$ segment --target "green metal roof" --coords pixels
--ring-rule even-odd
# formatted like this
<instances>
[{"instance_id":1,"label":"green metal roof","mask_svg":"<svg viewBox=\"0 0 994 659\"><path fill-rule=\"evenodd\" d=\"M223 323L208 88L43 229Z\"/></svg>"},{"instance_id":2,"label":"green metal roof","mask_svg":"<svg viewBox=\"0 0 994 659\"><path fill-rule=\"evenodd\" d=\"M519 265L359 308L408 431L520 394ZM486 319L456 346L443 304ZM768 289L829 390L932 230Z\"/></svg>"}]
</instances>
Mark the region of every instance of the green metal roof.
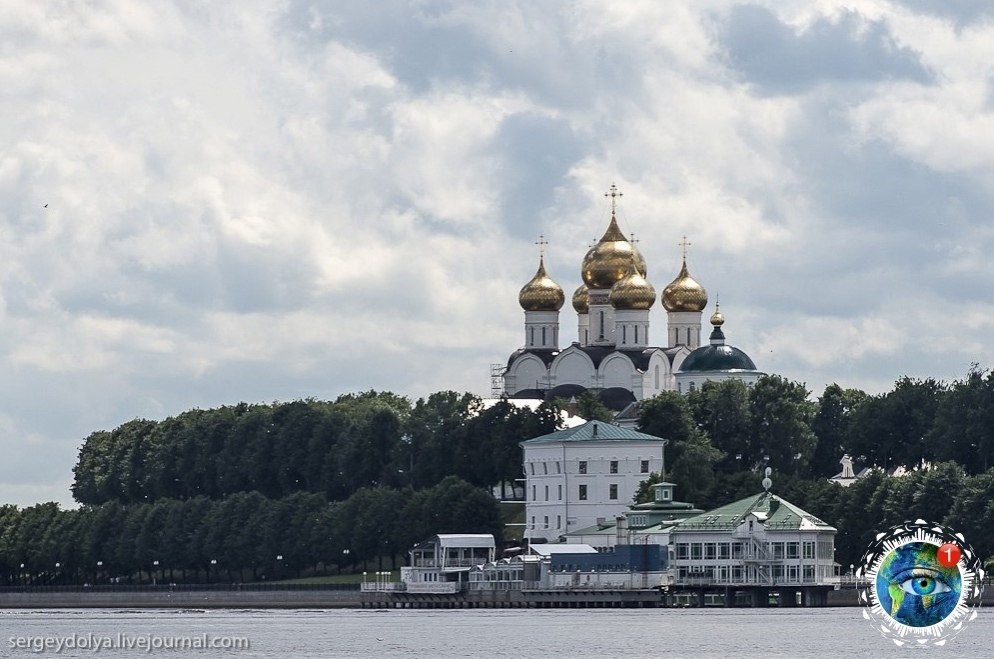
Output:
<instances>
[{"instance_id":1,"label":"green metal roof","mask_svg":"<svg viewBox=\"0 0 994 659\"><path fill-rule=\"evenodd\" d=\"M674 532L710 530L731 530L736 528L749 513L758 513L760 517L765 517L764 525L769 530L815 530L836 531L830 525L793 504L769 492L737 501L684 520L680 524Z\"/></svg>"},{"instance_id":2,"label":"green metal roof","mask_svg":"<svg viewBox=\"0 0 994 659\"><path fill-rule=\"evenodd\" d=\"M696 349L687 357L681 365L679 371L684 372L742 371L756 371L757 369L754 363L748 355L739 349L729 345L708 345Z\"/></svg>"},{"instance_id":3,"label":"green metal roof","mask_svg":"<svg viewBox=\"0 0 994 659\"><path fill-rule=\"evenodd\" d=\"M652 441L656 442L663 441L661 438L629 429L604 421L589 421L582 425L558 431L521 442L521 446L547 443L591 441Z\"/></svg>"}]
</instances>

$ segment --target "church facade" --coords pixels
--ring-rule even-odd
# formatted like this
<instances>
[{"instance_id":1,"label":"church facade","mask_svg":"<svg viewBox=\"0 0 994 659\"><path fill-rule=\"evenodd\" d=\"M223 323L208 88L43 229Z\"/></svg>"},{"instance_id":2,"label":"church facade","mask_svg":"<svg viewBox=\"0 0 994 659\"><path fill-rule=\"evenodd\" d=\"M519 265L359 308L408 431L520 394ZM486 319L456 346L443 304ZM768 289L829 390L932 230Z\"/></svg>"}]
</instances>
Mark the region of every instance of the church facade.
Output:
<instances>
[{"instance_id":1,"label":"church facade","mask_svg":"<svg viewBox=\"0 0 994 659\"><path fill-rule=\"evenodd\" d=\"M750 382L762 375L744 352L726 345L720 327L725 319L716 311L712 318L711 345L701 347L702 315L708 301L707 290L690 275L686 258L686 239L681 270L659 297L668 317L663 345L653 345L650 336L650 312L657 298L656 290L646 279L646 261L637 248L621 231L616 216L617 189L613 184L608 195L612 202L610 223L601 239L585 254L581 266L582 284L572 293L572 306L576 314L578 340L560 349L560 312L565 302L564 290L547 274L542 256L535 276L519 291L519 303L525 314L525 344L510 356L503 374L504 394L510 398L547 399L570 398L586 391L594 392L608 408L618 411L635 402L672 390L688 392L706 380L736 377ZM697 369L683 372L685 363Z\"/></svg>"}]
</instances>

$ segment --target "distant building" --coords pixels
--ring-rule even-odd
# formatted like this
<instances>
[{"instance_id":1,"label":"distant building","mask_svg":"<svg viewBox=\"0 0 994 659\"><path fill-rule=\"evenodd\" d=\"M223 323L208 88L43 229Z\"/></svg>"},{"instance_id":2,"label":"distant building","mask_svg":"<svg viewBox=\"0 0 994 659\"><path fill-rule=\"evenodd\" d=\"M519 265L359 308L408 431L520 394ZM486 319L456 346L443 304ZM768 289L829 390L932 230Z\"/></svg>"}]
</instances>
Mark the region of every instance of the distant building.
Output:
<instances>
[{"instance_id":1,"label":"distant building","mask_svg":"<svg viewBox=\"0 0 994 659\"><path fill-rule=\"evenodd\" d=\"M526 524L525 539L554 541L564 534L608 520L612 521L627 510L641 482L649 477L650 473L663 471L665 440L602 421L590 421L579 426L558 431L522 442L526 503Z\"/></svg>"},{"instance_id":2,"label":"distant building","mask_svg":"<svg viewBox=\"0 0 994 659\"><path fill-rule=\"evenodd\" d=\"M818 586L835 582L834 546L835 528L784 499L766 491L759 495L746 498L681 521L670 533L671 571L676 583L773 586L781 585Z\"/></svg>"},{"instance_id":3,"label":"distant building","mask_svg":"<svg viewBox=\"0 0 994 659\"><path fill-rule=\"evenodd\" d=\"M407 592L436 594L455 593L464 589L470 572L473 567L495 562L495 537L490 534L438 534L412 548L409 552L410 558L410 565L401 568L401 580Z\"/></svg>"},{"instance_id":4,"label":"distant building","mask_svg":"<svg viewBox=\"0 0 994 659\"><path fill-rule=\"evenodd\" d=\"M683 262L676 277L658 296L668 316L664 339L656 346L650 338L650 312L656 300L656 289L648 282L646 261L638 249L622 232L617 222L615 202L621 196L613 185L608 195L612 199L611 218L603 237L587 252L579 269L583 282L572 295L572 305L577 315L577 341L561 349L559 313L565 302L564 290L548 275L542 256L536 274L521 288L518 301L525 313L525 340L523 346L511 354L503 371L504 393L511 398L569 398L590 390L609 408L617 412L632 403L666 391L695 388L707 380L738 378L751 382L761 374L745 353L724 343L719 322L712 334L711 345L701 348L702 314L708 302L707 290L689 274L685 250L690 243L683 239ZM724 318L716 312L711 321Z\"/></svg>"}]
</instances>

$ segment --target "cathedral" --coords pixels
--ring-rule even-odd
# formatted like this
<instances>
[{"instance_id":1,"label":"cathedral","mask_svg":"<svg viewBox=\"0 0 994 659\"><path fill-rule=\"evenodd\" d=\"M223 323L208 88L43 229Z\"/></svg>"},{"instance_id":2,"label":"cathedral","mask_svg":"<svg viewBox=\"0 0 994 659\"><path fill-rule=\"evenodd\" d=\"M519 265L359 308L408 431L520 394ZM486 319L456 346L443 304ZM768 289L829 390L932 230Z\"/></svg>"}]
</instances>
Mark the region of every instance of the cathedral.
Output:
<instances>
[{"instance_id":1,"label":"cathedral","mask_svg":"<svg viewBox=\"0 0 994 659\"><path fill-rule=\"evenodd\" d=\"M535 275L519 292L519 303L525 315L525 345L512 354L503 373L504 393L510 398L539 399L570 398L590 390L610 409L620 411L632 403L671 389L685 393L701 386L705 381L737 378L752 384L761 374L746 353L726 343L723 331L724 317L716 308L711 317L712 330L707 345L701 345L702 315L708 303L707 290L690 275L686 257L687 240L683 240L683 263L675 279L666 286L659 298L667 316L666 338L661 347L650 343L650 312L656 300L656 291L647 279L646 261L637 248L622 232L616 218L616 201L621 195L613 184L607 196L611 198L611 218L603 237L586 253L581 266L582 283L572 295L572 305L577 315L577 340L562 350L559 343L559 314L565 302L564 290L547 274L542 255Z\"/></svg>"}]
</instances>

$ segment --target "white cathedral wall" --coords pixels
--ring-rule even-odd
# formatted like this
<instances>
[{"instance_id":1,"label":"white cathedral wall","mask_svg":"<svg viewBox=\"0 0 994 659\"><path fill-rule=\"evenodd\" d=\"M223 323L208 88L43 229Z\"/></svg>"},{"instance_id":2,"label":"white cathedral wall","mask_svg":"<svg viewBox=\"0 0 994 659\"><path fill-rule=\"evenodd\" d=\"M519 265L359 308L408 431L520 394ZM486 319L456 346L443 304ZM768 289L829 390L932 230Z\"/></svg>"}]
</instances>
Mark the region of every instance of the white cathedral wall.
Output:
<instances>
[{"instance_id":1,"label":"white cathedral wall","mask_svg":"<svg viewBox=\"0 0 994 659\"><path fill-rule=\"evenodd\" d=\"M645 398L649 398L661 392L675 389L675 383L668 359L662 351L656 351L650 358L646 373L642 377L643 383L641 399Z\"/></svg>"},{"instance_id":2,"label":"white cathedral wall","mask_svg":"<svg viewBox=\"0 0 994 659\"><path fill-rule=\"evenodd\" d=\"M691 391L699 389L705 382L710 381L720 382L725 380L736 379L743 381L746 385L753 385L763 373L756 371L703 371L701 372L682 373L676 372L676 378L677 390L681 393L688 393Z\"/></svg>"},{"instance_id":3,"label":"white cathedral wall","mask_svg":"<svg viewBox=\"0 0 994 659\"><path fill-rule=\"evenodd\" d=\"M505 376L505 392L510 395L524 389L543 388L548 387L548 371L543 361L536 356L526 354L515 361Z\"/></svg>"},{"instance_id":4,"label":"white cathedral wall","mask_svg":"<svg viewBox=\"0 0 994 659\"><path fill-rule=\"evenodd\" d=\"M525 313L525 344L527 348L544 349L558 349L559 311L530 311Z\"/></svg>"},{"instance_id":5,"label":"white cathedral wall","mask_svg":"<svg viewBox=\"0 0 994 659\"><path fill-rule=\"evenodd\" d=\"M619 354L611 354L602 361L599 369L600 381L603 388L620 387L631 390L633 382L633 377L636 373L636 370L630 359L623 355Z\"/></svg>"},{"instance_id":6,"label":"white cathedral wall","mask_svg":"<svg viewBox=\"0 0 994 659\"><path fill-rule=\"evenodd\" d=\"M567 348L555 358L550 368L550 385L555 386L566 384L577 384L588 388L597 387L593 363L586 354L575 349Z\"/></svg>"},{"instance_id":7,"label":"white cathedral wall","mask_svg":"<svg viewBox=\"0 0 994 659\"><path fill-rule=\"evenodd\" d=\"M667 312L667 346L688 345L692 350L700 346L702 316L701 312Z\"/></svg>"}]
</instances>

